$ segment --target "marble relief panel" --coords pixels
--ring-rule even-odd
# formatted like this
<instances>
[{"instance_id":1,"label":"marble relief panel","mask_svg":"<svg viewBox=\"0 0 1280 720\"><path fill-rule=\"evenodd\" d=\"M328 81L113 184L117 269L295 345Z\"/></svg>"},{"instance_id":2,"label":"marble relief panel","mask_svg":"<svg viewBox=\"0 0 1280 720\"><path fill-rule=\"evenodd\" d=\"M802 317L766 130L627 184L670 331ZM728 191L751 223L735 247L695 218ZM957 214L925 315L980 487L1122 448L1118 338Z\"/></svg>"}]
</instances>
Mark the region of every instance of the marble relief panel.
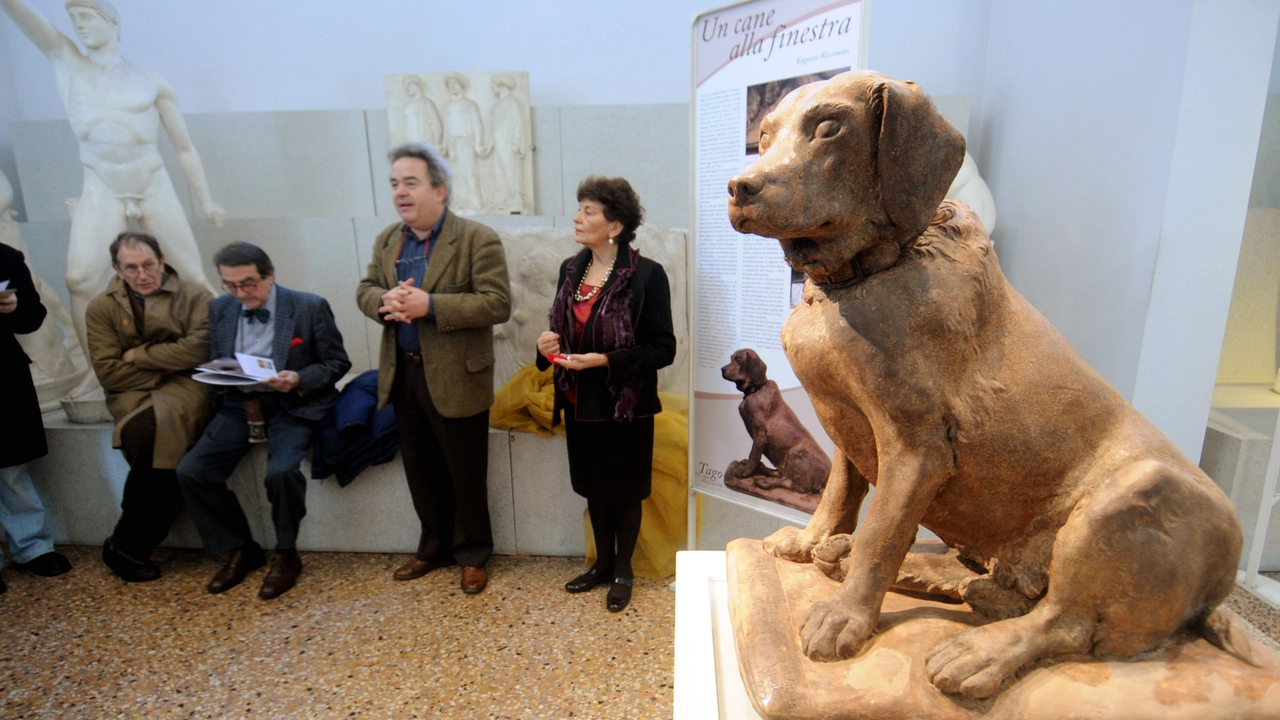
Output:
<instances>
[{"instance_id":1,"label":"marble relief panel","mask_svg":"<svg viewBox=\"0 0 1280 720\"><path fill-rule=\"evenodd\" d=\"M535 205L532 130L528 72L384 75L387 98L387 119L391 145L417 140L437 147L452 166L454 177L450 207L461 215L534 215Z\"/></svg>"}]
</instances>

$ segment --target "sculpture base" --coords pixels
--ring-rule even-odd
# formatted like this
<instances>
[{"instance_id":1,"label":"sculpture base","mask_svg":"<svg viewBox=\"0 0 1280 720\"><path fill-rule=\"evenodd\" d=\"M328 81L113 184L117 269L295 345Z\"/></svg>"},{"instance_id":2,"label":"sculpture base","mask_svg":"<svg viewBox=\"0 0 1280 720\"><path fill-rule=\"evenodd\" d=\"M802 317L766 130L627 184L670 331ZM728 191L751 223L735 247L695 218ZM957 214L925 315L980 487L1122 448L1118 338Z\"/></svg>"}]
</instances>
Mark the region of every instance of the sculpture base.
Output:
<instances>
[{"instance_id":1,"label":"sculpture base","mask_svg":"<svg viewBox=\"0 0 1280 720\"><path fill-rule=\"evenodd\" d=\"M746 478L726 478L724 482L726 487L733 490L781 504L801 511L810 514L814 513L821 499L821 493L813 494L806 494L783 488L762 488L757 485L758 481L772 482L777 479L763 476L754 476Z\"/></svg>"},{"instance_id":2,"label":"sculpture base","mask_svg":"<svg viewBox=\"0 0 1280 720\"><path fill-rule=\"evenodd\" d=\"M60 400L60 404L70 422L78 424L90 424L108 422L114 422L114 419L107 409L103 391L99 388L94 391L83 395L65 397Z\"/></svg>"},{"instance_id":3,"label":"sculpture base","mask_svg":"<svg viewBox=\"0 0 1280 720\"><path fill-rule=\"evenodd\" d=\"M37 374L33 365L33 379L40 405L41 413L53 412L63 407L64 400L71 400L66 396L83 382L88 370L84 368L76 368L69 374L59 377L48 377ZM105 401L101 409L105 411Z\"/></svg>"},{"instance_id":4,"label":"sculpture base","mask_svg":"<svg viewBox=\"0 0 1280 720\"><path fill-rule=\"evenodd\" d=\"M969 627L987 622L964 605L948 604L887 593L876 633L855 658L831 663L810 662L801 652L798 638L801 619L812 604L833 594L839 586L811 565L778 560L765 553L759 540L739 539L727 547L727 575L730 609L740 672L755 709L763 718L797 720L839 720L897 718L969 719L980 718L1024 718L1028 720L1111 719L1170 717L1209 719L1280 717L1280 671L1250 667L1195 636L1178 637L1152 658L1130 662L1109 662L1083 656L1041 665L1023 673L993 699L969 700L941 692L927 680L923 659L936 646ZM1279 669L1280 657L1255 643L1254 652L1267 655Z\"/></svg>"}]
</instances>

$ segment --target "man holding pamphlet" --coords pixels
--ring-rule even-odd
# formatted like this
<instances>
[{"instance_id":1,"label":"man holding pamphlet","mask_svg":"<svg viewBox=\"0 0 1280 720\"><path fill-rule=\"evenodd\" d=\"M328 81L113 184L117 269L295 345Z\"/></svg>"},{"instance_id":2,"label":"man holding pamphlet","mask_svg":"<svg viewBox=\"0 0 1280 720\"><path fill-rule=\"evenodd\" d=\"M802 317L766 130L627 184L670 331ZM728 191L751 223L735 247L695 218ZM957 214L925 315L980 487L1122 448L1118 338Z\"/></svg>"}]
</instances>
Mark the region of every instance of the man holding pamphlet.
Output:
<instances>
[{"instance_id":1,"label":"man holding pamphlet","mask_svg":"<svg viewBox=\"0 0 1280 720\"><path fill-rule=\"evenodd\" d=\"M111 536L103 544L103 561L118 577L131 583L158 579L162 573L149 557L169 532L182 501L174 469L200 435L212 409L208 387L191 379L191 370L209 357L208 305L212 294L200 283L184 279L167 263L156 239L144 233L122 232L112 242L109 249L114 276L105 291L92 299L86 309L87 346L92 367L105 392L107 407L116 421L112 446L119 448L130 466L123 492L122 513Z\"/></svg>"},{"instance_id":2,"label":"man holding pamphlet","mask_svg":"<svg viewBox=\"0 0 1280 720\"><path fill-rule=\"evenodd\" d=\"M234 242L218 251L213 258L227 294L214 300L208 305L212 363L206 364L195 379L211 384L232 385L221 397L217 411L203 435L177 468L179 485L209 554L227 554L226 562L206 587L210 593L221 593L241 583L249 573L266 564L262 547L253 539L245 513L227 481L254 441L265 442L269 451L264 481L271 505L277 553L260 589L259 598L271 600L293 587L303 567L295 545L305 506L306 479L299 468L313 433L339 397L335 384L351 367L329 303L317 295L287 289L274 282L274 266L265 251L249 243Z\"/></svg>"}]
</instances>

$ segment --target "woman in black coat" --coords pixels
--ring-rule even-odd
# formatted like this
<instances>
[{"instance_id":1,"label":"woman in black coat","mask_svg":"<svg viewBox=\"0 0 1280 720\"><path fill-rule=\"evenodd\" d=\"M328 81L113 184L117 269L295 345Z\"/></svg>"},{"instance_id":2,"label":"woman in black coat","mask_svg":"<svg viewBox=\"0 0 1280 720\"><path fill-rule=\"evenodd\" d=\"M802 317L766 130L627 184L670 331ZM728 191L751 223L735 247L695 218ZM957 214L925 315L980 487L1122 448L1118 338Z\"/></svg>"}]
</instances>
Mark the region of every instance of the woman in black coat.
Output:
<instances>
[{"instance_id":1,"label":"woman in black coat","mask_svg":"<svg viewBox=\"0 0 1280 720\"><path fill-rule=\"evenodd\" d=\"M612 581L605 603L611 612L619 612L629 603L634 576L631 563L640 528L643 500L650 495L655 415L662 410L657 391L657 370L673 363L676 348L667 277L661 265L642 256L630 245L644 214L637 195L625 179L591 176L578 186L579 212L574 216L575 238L585 249L561 264L557 294L550 312L550 329L537 340L539 370L555 365L555 424L564 413L571 481L574 491L587 498L598 559L589 570L566 584L568 593L583 592Z\"/></svg>"},{"instance_id":2,"label":"woman in black coat","mask_svg":"<svg viewBox=\"0 0 1280 720\"><path fill-rule=\"evenodd\" d=\"M45 515L43 505L26 470L26 463L48 453L38 398L29 368L30 361L14 335L35 332L43 322L47 312L41 301L21 252L0 243L0 280L7 281L6 289L0 292L0 376L5 379L7 425L0 443L0 522L7 537L10 556L19 567L39 575L52 576L64 573L71 567L65 556L55 552L44 519ZM5 584L0 579L0 592L4 592Z\"/></svg>"}]
</instances>

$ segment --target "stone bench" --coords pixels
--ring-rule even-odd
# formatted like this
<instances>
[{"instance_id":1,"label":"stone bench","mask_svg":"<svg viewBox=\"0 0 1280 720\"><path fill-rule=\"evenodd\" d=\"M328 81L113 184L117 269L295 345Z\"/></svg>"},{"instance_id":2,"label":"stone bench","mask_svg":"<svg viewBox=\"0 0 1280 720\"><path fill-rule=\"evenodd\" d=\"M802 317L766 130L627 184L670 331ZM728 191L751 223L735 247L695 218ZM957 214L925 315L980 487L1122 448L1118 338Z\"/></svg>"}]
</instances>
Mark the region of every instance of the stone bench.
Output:
<instances>
[{"instance_id":1,"label":"stone bench","mask_svg":"<svg viewBox=\"0 0 1280 720\"><path fill-rule=\"evenodd\" d=\"M496 554L580 556L586 551L582 515L587 503L570 489L564 438L544 438L526 433L490 429L488 494ZM30 472L47 508L50 527L57 544L100 545L111 533L120 513L120 502L128 466L119 450L111 448L112 425L106 423L83 425L69 423L61 410L43 416L50 453L30 464ZM321 551L413 553L417 546L420 526L411 502L399 455L389 463L368 468L347 487L340 487L335 478L307 481L307 511L297 543L301 551ZM257 540L267 548L275 546L268 497L261 481L266 467L266 448L254 448L240 463L229 483L240 499ZM188 513L184 509L164 545L168 547L197 548L203 546ZM310 476L309 459L302 464L303 474Z\"/></svg>"}]
</instances>

